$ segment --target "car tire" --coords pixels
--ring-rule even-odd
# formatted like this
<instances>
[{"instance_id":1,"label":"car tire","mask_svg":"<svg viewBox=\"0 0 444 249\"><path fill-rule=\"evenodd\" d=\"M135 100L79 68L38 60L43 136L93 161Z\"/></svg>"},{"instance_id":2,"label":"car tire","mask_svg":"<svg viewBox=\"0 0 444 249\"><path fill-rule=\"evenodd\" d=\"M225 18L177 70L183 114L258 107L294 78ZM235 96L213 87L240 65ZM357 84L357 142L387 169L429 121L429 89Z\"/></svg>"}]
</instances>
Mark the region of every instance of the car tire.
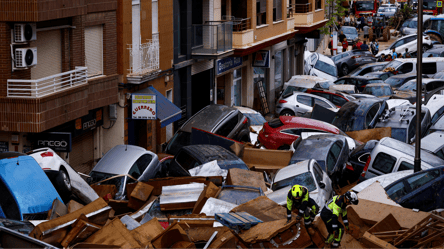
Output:
<instances>
[{"instance_id":1,"label":"car tire","mask_svg":"<svg viewBox=\"0 0 444 249\"><path fill-rule=\"evenodd\" d=\"M295 116L295 113L293 111L289 110L285 110L281 112L280 115L281 116Z\"/></svg>"},{"instance_id":2,"label":"car tire","mask_svg":"<svg viewBox=\"0 0 444 249\"><path fill-rule=\"evenodd\" d=\"M383 41L386 42L390 40L390 30L387 26L383 31Z\"/></svg>"},{"instance_id":3,"label":"car tire","mask_svg":"<svg viewBox=\"0 0 444 249\"><path fill-rule=\"evenodd\" d=\"M373 29L371 28L367 31L369 31L369 41L373 41L373 37L374 39L373 34Z\"/></svg>"},{"instance_id":4,"label":"car tire","mask_svg":"<svg viewBox=\"0 0 444 249\"><path fill-rule=\"evenodd\" d=\"M72 190L71 184L69 176L67 172L64 168L60 168L59 173L56 180L56 183L60 193L60 195L66 196L71 194L71 190Z\"/></svg>"},{"instance_id":5,"label":"car tire","mask_svg":"<svg viewBox=\"0 0 444 249\"><path fill-rule=\"evenodd\" d=\"M423 44L422 49L423 54L425 51L429 50L429 49L428 45Z\"/></svg>"},{"instance_id":6,"label":"car tire","mask_svg":"<svg viewBox=\"0 0 444 249\"><path fill-rule=\"evenodd\" d=\"M442 40L441 37L436 34L428 34L430 38L432 41L436 41L440 43L441 44L442 44Z\"/></svg>"},{"instance_id":7,"label":"car tire","mask_svg":"<svg viewBox=\"0 0 444 249\"><path fill-rule=\"evenodd\" d=\"M278 150L289 150L290 148L290 146L288 145L283 145L279 147Z\"/></svg>"},{"instance_id":8,"label":"car tire","mask_svg":"<svg viewBox=\"0 0 444 249\"><path fill-rule=\"evenodd\" d=\"M344 63L341 67L341 72L343 75L344 76L348 75L349 71L349 69L347 65L345 64Z\"/></svg>"}]
</instances>

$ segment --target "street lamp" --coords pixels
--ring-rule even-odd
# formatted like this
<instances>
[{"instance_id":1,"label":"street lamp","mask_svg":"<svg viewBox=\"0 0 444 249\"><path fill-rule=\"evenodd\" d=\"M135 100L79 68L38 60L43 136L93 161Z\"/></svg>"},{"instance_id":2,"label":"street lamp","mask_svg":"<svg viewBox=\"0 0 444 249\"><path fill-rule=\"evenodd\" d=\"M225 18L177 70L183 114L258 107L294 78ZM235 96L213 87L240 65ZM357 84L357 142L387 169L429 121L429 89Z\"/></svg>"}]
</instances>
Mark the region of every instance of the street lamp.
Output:
<instances>
[{"instance_id":1,"label":"street lamp","mask_svg":"<svg viewBox=\"0 0 444 249\"><path fill-rule=\"evenodd\" d=\"M417 70L416 103L416 134L415 151L414 168L414 172L419 172L421 169L421 154L420 156L421 148L421 117L422 95L422 58L423 50L422 52L423 36L423 0L418 0L418 16L417 20L418 24L417 39Z\"/></svg>"}]
</instances>

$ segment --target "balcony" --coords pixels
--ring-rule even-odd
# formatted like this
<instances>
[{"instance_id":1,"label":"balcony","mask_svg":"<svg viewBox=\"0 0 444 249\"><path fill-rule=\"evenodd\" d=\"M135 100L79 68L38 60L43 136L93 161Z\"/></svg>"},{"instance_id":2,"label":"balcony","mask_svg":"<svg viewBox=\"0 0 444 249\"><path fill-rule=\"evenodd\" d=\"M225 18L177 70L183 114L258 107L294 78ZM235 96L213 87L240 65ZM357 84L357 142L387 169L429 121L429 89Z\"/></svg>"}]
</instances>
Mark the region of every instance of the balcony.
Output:
<instances>
[{"instance_id":1,"label":"balcony","mask_svg":"<svg viewBox=\"0 0 444 249\"><path fill-rule=\"evenodd\" d=\"M62 73L53 75L36 80L29 80L11 79L7 80L7 97L30 98L41 98L46 96L73 88L88 83L87 74L87 67L76 67L76 69Z\"/></svg>"},{"instance_id":2,"label":"balcony","mask_svg":"<svg viewBox=\"0 0 444 249\"><path fill-rule=\"evenodd\" d=\"M192 44L192 54L193 58L200 59L217 59L231 55L233 50L233 22L224 20L220 21L209 21L205 24L193 25L192 34L193 39Z\"/></svg>"},{"instance_id":3,"label":"balcony","mask_svg":"<svg viewBox=\"0 0 444 249\"><path fill-rule=\"evenodd\" d=\"M311 3L306 3L302 4L292 4L291 6L294 10L294 28L300 32L298 33L307 33L323 26L327 21L327 19L324 19L324 8L317 7L320 9L314 10L314 5Z\"/></svg>"},{"instance_id":4,"label":"balcony","mask_svg":"<svg viewBox=\"0 0 444 249\"><path fill-rule=\"evenodd\" d=\"M153 39L145 43L141 44L138 48L134 47L130 44L128 46L130 61L130 68L128 69L129 73L128 72L127 76L128 83L136 84L140 84L149 80L149 78L157 75L160 70L159 67L160 63L159 46L159 40L158 35L153 35Z\"/></svg>"},{"instance_id":5,"label":"balcony","mask_svg":"<svg viewBox=\"0 0 444 249\"><path fill-rule=\"evenodd\" d=\"M225 19L232 20L233 22L233 47L243 47L247 45L251 45L254 41L254 31L251 27L251 18L238 18L230 16L224 16Z\"/></svg>"}]
</instances>

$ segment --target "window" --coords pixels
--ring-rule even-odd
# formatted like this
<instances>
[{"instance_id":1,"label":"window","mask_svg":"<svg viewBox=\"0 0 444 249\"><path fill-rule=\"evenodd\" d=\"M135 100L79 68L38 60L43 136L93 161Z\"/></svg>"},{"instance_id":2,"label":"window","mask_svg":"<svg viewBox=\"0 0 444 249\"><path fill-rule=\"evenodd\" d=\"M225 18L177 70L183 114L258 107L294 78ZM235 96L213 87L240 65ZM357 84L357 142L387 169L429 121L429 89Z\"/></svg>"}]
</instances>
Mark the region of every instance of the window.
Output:
<instances>
[{"instance_id":1,"label":"window","mask_svg":"<svg viewBox=\"0 0 444 249\"><path fill-rule=\"evenodd\" d=\"M219 128L215 133L219 135L227 137L230 133L236 126L238 122L238 118L236 114L235 116L230 119Z\"/></svg>"},{"instance_id":2,"label":"window","mask_svg":"<svg viewBox=\"0 0 444 249\"><path fill-rule=\"evenodd\" d=\"M152 28L153 40L157 34L158 36L158 0L152 0Z\"/></svg>"},{"instance_id":3,"label":"window","mask_svg":"<svg viewBox=\"0 0 444 249\"><path fill-rule=\"evenodd\" d=\"M31 42L30 46L37 47L37 55L38 61L37 65L31 68L31 79L39 79L53 75L57 74L62 73L62 45L61 30L57 29L57 30L42 31L38 31L37 35L38 39Z\"/></svg>"},{"instance_id":4,"label":"window","mask_svg":"<svg viewBox=\"0 0 444 249\"><path fill-rule=\"evenodd\" d=\"M283 51L281 50L282 51L277 51L275 54L275 87L276 89L280 89L283 85Z\"/></svg>"},{"instance_id":5,"label":"window","mask_svg":"<svg viewBox=\"0 0 444 249\"><path fill-rule=\"evenodd\" d=\"M190 155L184 151L181 151L177 157L176 162L185 169L188 170L193 168L199 165L199 163Z\"/></svg>"},{"instance_id":6,"label":"window","mask_svg":"<svg viewBox=\"0 0 444 249\"><path fill-rule=\"evenodd\" d=\"M333 95L332 96L332 100L333 104L335 104L337 106L341 106L348 102L347 100L339 96Z\"/></svg>"},{"instance_id":7,"label":"window","mask_svg":"<svg viewBox=\"0 0 444 249\"><path fill-rule=\"evenodd\" d=\"M396 158L387 154L380 152L376 157L373 163L373 168L384 173L390 173L392 172L396 162Z\"/></svg>"},{"instance_id":8,"label":"window","mask_svg":"<svg viewBox=\"0 0 444 249\"><path fill-rule=\"evenodd\" d=\"M411 63L406 63L404 64L397 69L399 71L403 73L408 73L412 71L413 69L413 64Z\"/></svg>"},{"instance_id":9,"label":"window","mask_svg":"<svg viewBox=\"0 0 444 249\"><path fill-rule=\"evenodd\" d=\"M404 40L406 40L405 43L408 43L416 40L418 38L415 36L410 36L412 37L408 37Z\"/></svg>"},{"instance_id":10,"label":"window","mask_svg":"<svg viewBox=\"0 0 444 249\"><path fill-rule=\"evenodd\" d=\"M285 129L287 130L283 130L280 132L291 135L300 136L301 134L301 130L299 129Z\"/></svg>"},{"instance_id":11,"label":"window","mask_svg":"<svg viewBox=\"0 0 444 249\"><path fill-rule=\"evenodd\" d=\"M411 164L407 162L403 161L400 165L398 169L398 171L410 170L414 169L414 165Z\"/></svg>"},{"instance_id":12,"label":"window","mask_svg":"<svg viewBox=\"0 0 444 249\"><path fill-rule=\"evenodd\" d=\"M301 95L297 95L297 102L300 102L298 103L303 104L309 106L313 106L313 98L309 96Z\"/></svg>"},{"instance_id":13,"label":"window","mask_svg":"<svg viewBox=\"0 0 444 249\"><path fill-rule=\"evenodd\" d=\"M281 20L282 20L282 0L273 0L273 21L275 22Z\"/></svg>"},{"instance_id":14,"label":"window","mask_svg":"<svg viewBox=\"0 0 444 249\"><path fill-rule=\"evenodd\" d=\"M335 142L332 146L328 154L327 161L327 168L328 172L330 172L334 170L334 167L339 157L342 147L342 143L338 142Z\"/></svg>"},{"instance_id":15,"label":"window","mask_svg":"<svg viewBox=\"0 0 444 249\"><path fill-rule=\"evenodd\" d=\"M331 96L331 94L329 94L321 92L312 92L310 93L327 99L330 100Z\"/></svg>"},{"instance_id":16,"label":"window","mask_svg":"<svg viewBox=\"0 0 444 249\"><path fill-rule=\"evenodd\" d=\"M444 113L444 106L440 108L433 116L431 122L432 124L436 122L440 116Z\"/></svg>"},{"instance_id":17,"label":"window","mask_svg":"<svg viewBox=\"0 0 444 249\"><path fill-rule=\"evenodd\" d=\"M378 112L379 108L380 108L379 104L377 104L370 108L371 109L367 112L366 117L366 127L368 127L371 123Z\"/></svg>"},{"instance_id":18,"label":"window","mask_svg":"<svg viewBox=\"0 0 444 249\"><path fill-rule=\"evenodd\" d=\"M407 178L407 181L410 186L411 190L414 190L419 188L423 186L434 179L440 176L439 171L440 170L433 170L426 172L416 175Z\"/></svg>"},{"instance_id":19,"label":"window","mask_svg":"<svg viewBox=\"0 0 444 249\"><path fill-rule=\"evenodd\" d=\"M427 85L426 90L429 91L434 90L436 89L444 86L444 81L436 81L432 82L433 83ZM429 89L429 85L431 85L430 87Z\"/></svg>"},{"instance_id":20,"label":"window","mask_svg":"<svg viewBox=\"0 0 444 249\"><path fill-rule=\"evenodd\" d=\"M345 84L345 80L339 80L334 83L335 84L340 85Z\"/></svg>"},{"instance_id":21,"label":"window","mask_svg":"<svg viewBox=\"0 0 444 249\"><path fill-rule=\"evenodd\" d=\"M152 155L148 154L144 154L135 162L128 173L128 174L137 179L138 178L142 175L151 161L152 159Z\"/></svg>"},{"instance_id":22,"label":"window","mask_svg":"<svg viewBox=\"0 0 444 249\"><path fill-rule=\"evenodd\" d=\"M315 102L314 104L317 105L321 106L325 108L329 108L333 107L331 106L325 101L320 99L314 98Z\"/></svg>"},{"instance_id":23,"label":"window","mask_svg":"<svg viewBox=\"0 0 444 249\"><path fill-rule=\"evenodd\" d=\"M234 105L237 106L241 106L241 91L242 79L241 75L242 69L237 69L233 71L233 77L234 77L233 81L234 99Z\"/></svg>"},{"instance_id":24,"label":"window","mask_svg":"<svg viewBox=\"0 0 444 249\"><path fill-rule=\"evenodd\" d=\"M257 13L256 14L257 22L257 26L260 26L266 24L266 0L256 0L256 9Z\"/></svg>"},{"instance_id":25,"label":"window","mask_svg":"<svg viewBox=\"0 0 444 249\"><path fill-rule=\"evenodd\" d=\"M391 48L396 48L400 46L404 45L406 39L402 39L400 40L394 44Z\"/></svg>"},{"instance_id":26,"label":"window","mask_svg":"<svg viewBox=\"0 0 444 249\"><path fill-rule=\"evenodd\" d=\"M88 77L98 76L99 75L103 75L103 25L98 25L94 26L85 27L85 64L87 67Z\"/></svg>"},{"instance_id":27,"label":"window","mask_svg":"<svg viewBox=\"0 0 444 249\"><path fill-rule=\"evenodd\" d=\"M320 183L322 180L323 182L323 177L322 170L321 170L319 165L315 163L313 166L314 174L317 182Z\"/></svg>"},{"instance_id":28,"label":"window","mask_svg":"<svg viewBox=\"0 0 444 249\"><path fill-rule=\"evenodd\" d=\"M370 67L363 69L358 75L362 76L363 75L364 75L373 71L371 67Z\"/></svg>"},{"instance_id":29,"label":"window","mask_svg":"<svg viewBox=\"0 0 444 249\"><path fill-rule=\"evenodd\" d=\"M390 76L392 76L388 74L384 74L379 77L384 81Z\"/></svg>"},{"instance_id":30,"label":"window","mask_svg":"<svg viewBox=\"0 0 444 249\"><path fill-rule=\"evenodd\" d=\"M434 74L438 71L437 70L436 62L432 62L430 63L423 63L423 74Z\"/></svg>"},{"instance_id":31,"label":"window","mask_svg":"<svg viewBox=\"0 0 444 249\"><path fill-rule=\"evenodd\" d=\"M321 0L316 0L315 5L316 3L316 10L321 9L322 9L322 5L321 2L322 4Z\"/></svg>"},{"instance_id":32,"label":"window","mask_svg":"<svg viewBox=\"0 0 444 249\"><path fill-rule=\"evenodd\" d=\"M403 196L407 194L407 191L405 187L403 182L400 182L391 187L386 191L388 196L392 199L392 200L397 201L403 197Z\"/></svg>"}]
</instances>

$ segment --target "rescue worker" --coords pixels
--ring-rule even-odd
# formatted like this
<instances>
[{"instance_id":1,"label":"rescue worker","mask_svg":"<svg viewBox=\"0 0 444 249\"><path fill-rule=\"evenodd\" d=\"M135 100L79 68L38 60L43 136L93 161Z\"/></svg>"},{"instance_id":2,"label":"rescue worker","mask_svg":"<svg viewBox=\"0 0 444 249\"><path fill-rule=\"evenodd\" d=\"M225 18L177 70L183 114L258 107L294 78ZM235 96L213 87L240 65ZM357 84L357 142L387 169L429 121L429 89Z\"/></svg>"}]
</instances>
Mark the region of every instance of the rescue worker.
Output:
<instances>
[{"instance_id":1,"label":"rescue worker","mask_svg":"<svg viewBox=\"0 0 444 249\"><path fill-rule=\"evenodd\" d=\"M304 219L304 224L306 228L312 225L313 220L319 211L319 207L313 199L309 197L309 193L307 188L303 186L299 185L294 185L289 191L287 197L287 223L291 222L292 214L292 209L298 209L299 211L296 220L299 222L303 215Z\"/></svg>"},{"instance_id":2,"label":"rescue worker","mask_svg":"<svg viewBox=\"0 0 444 249\"><path fill-rule=\"evenodd\" d=\"M347 218L347 212L346 207L351 204L357 205L359 201L356 193L349 191L342 195L337 195L328 201L324 207L321 212L321 218L326 226L327 230L329 233L326 243L328 244L332 243L332 248L338 248L344 232L344 228L342 224L338 220L340 215L342 215L342 220L348 232L349 229L349 224Z\"/></svg>"}]
</instances>

